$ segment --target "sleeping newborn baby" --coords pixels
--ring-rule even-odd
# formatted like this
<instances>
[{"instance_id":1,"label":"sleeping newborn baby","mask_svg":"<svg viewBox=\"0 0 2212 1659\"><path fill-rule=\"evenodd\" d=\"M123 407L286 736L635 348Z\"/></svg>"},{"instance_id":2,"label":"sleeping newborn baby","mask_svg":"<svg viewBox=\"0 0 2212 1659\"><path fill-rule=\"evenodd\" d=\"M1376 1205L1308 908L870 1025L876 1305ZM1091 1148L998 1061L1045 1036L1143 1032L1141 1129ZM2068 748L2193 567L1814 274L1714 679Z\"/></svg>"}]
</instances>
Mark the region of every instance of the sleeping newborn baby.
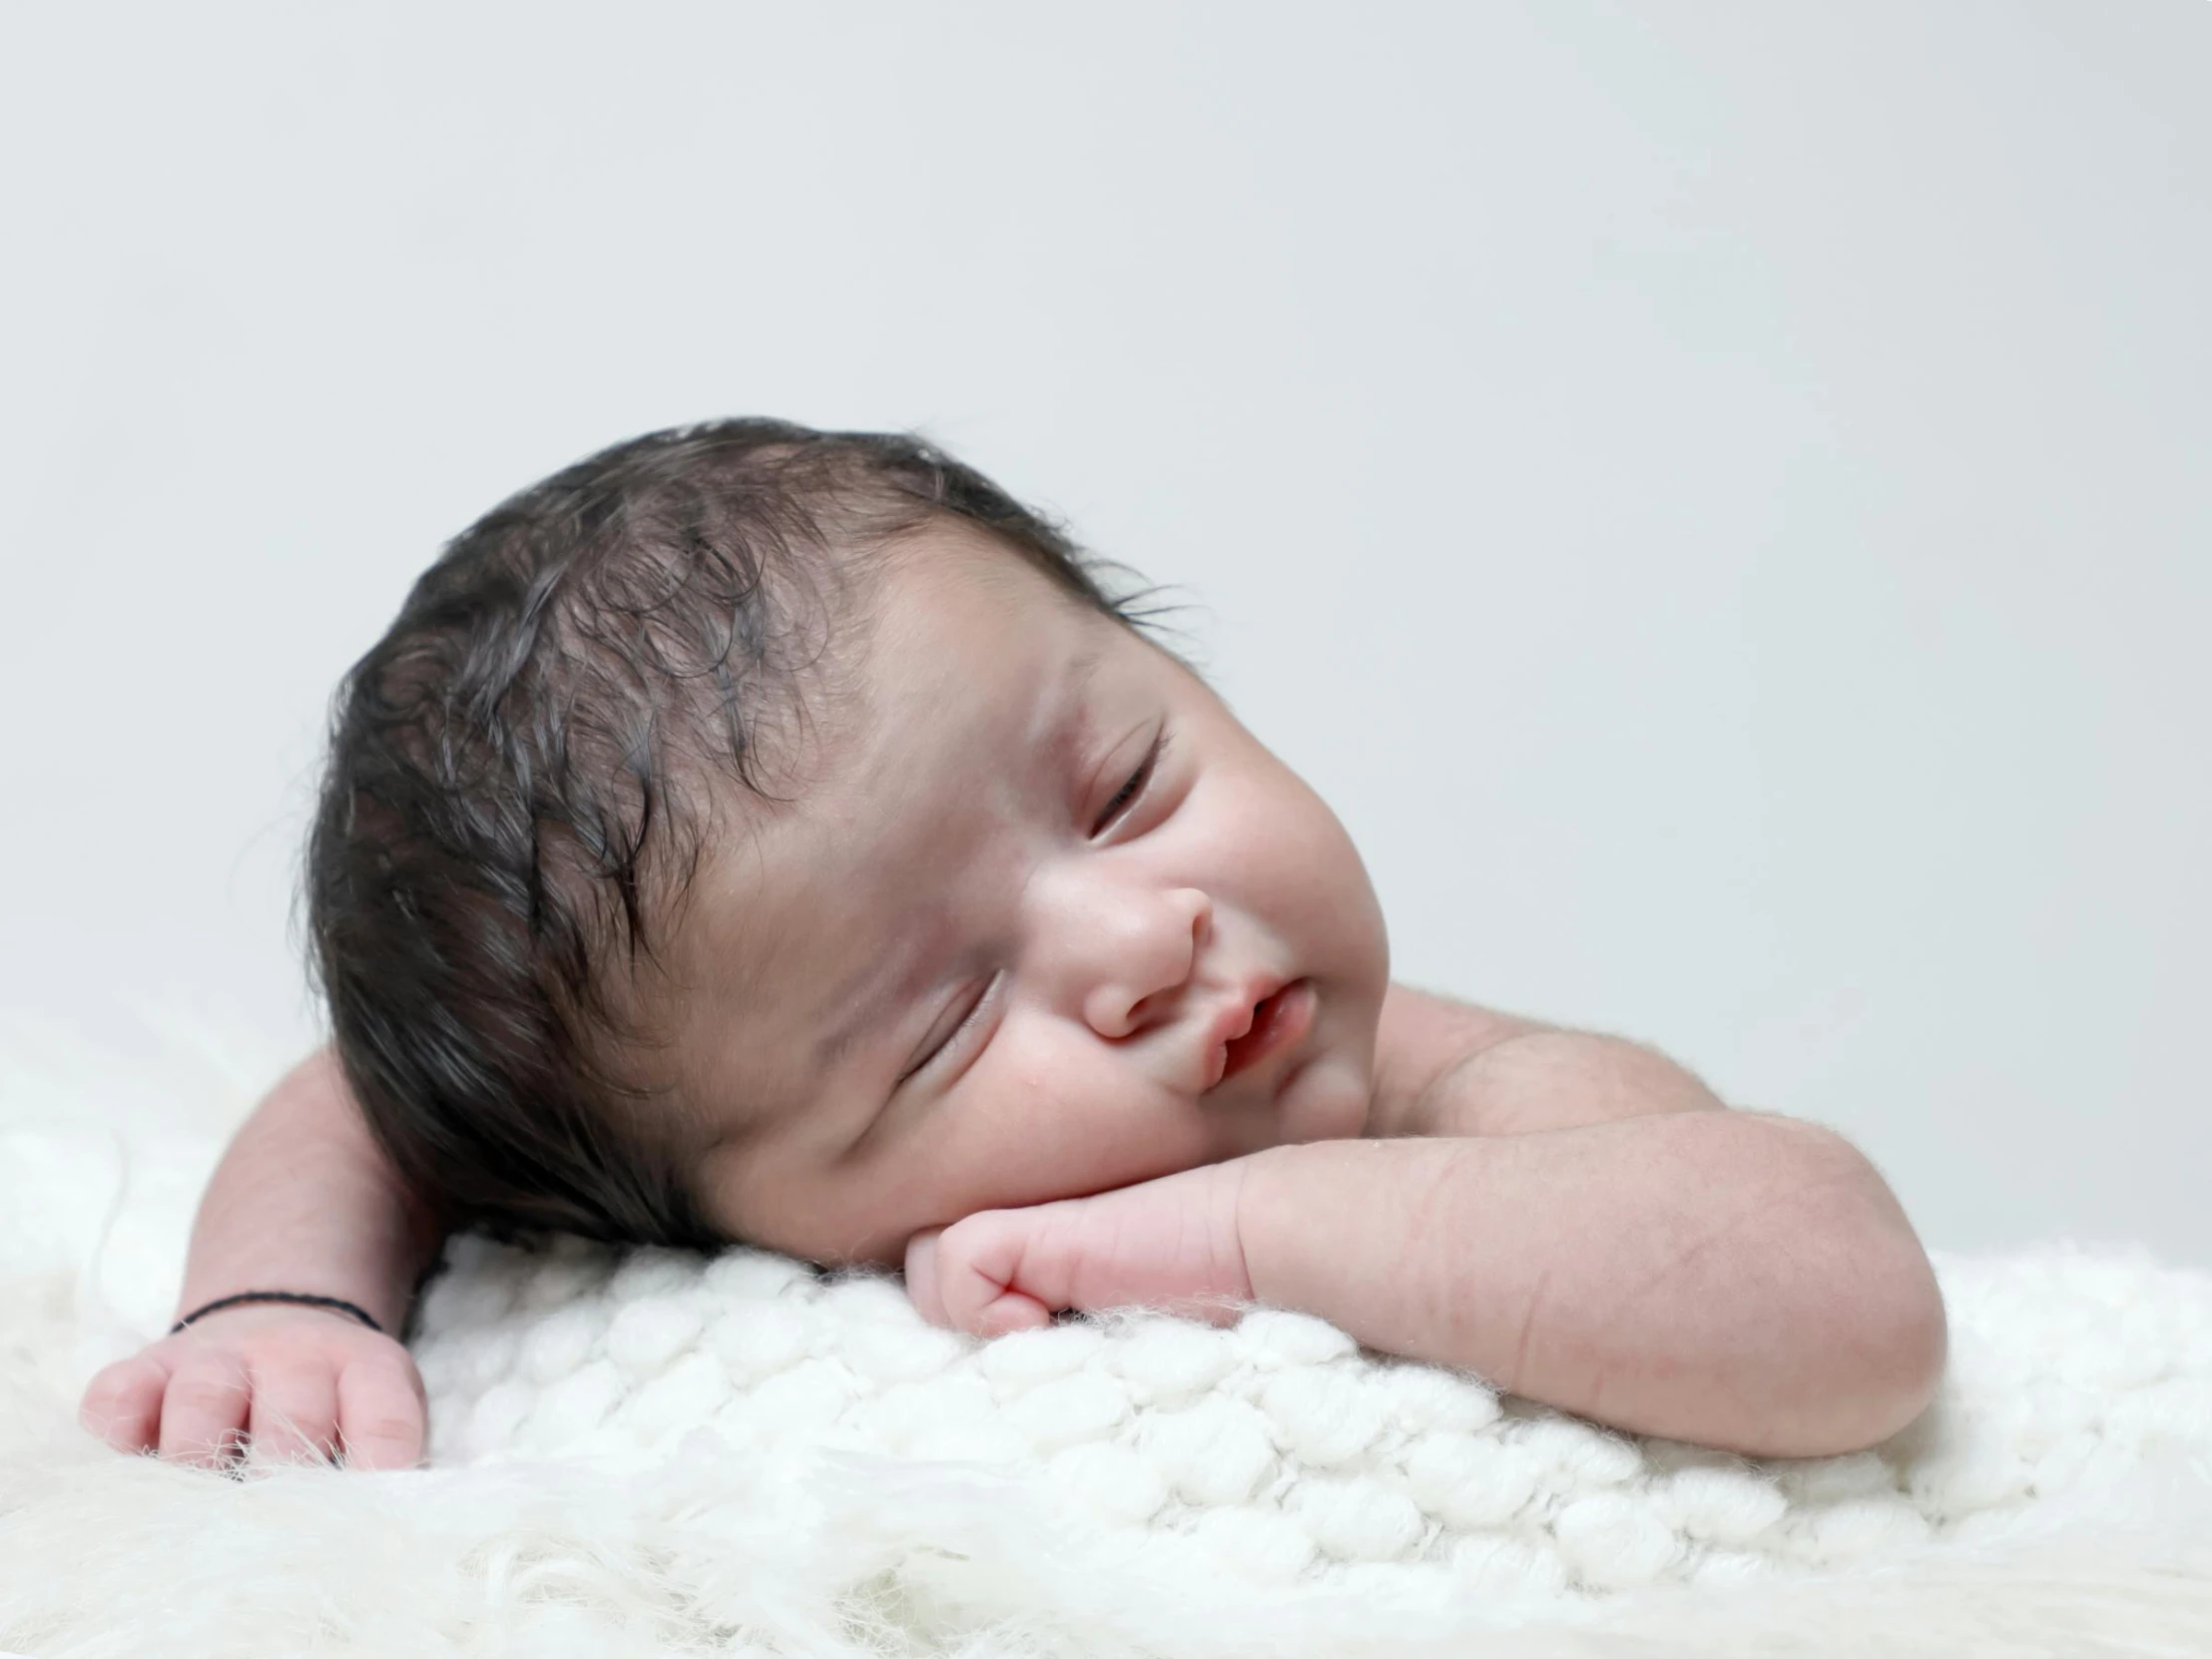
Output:
<instances>
[{"instance_id":1,"label":"sleeping newborn baby","mask_svg":"<svg viewBox=\"0 0 2212 1659\"><path fill-rule=\"evenodd\" d=\"M1641 1045L1490 1011L1388 982L1386 932L1366 868L1335 816L1152 630L1157 616L1046 520L919 440L743 419L643 436L582 461L502 504L450 545L342 688L308 862L309 922L334 1040L276 1087L227 1151L196 1222L177 1331L92 1381L83 1417L115 1446L196 1461L254 1451L397 1467L421 1456L423 1391L397 1333L445 1234L469 1227L709 1249L740 1241L827 1265L897 1269L926 1320L985 1337L1129 1304L1222 1323L1256 1301L1319 1315L1373 1348L1475 1372L1498 1386L1620 1427L1762 1454L1826 1455L1886 1438L1932 1399L1945 1357L1944 1309L1922 1245L1874 1166L1828 1129L1724 1106L1685 1071Z\"/></svg>"}]
</instances>

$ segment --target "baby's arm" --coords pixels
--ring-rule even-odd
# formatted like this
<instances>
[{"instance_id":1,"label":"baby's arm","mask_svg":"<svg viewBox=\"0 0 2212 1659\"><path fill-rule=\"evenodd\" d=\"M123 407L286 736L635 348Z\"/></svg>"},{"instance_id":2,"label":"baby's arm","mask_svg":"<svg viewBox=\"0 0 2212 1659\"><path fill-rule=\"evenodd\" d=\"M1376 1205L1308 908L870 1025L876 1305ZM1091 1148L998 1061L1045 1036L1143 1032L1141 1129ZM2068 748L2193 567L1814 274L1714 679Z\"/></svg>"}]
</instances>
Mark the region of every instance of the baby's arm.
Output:
<instances>
[{"instance_id":1,"label":"baby's arm","mask_svg":"<svg viewBox=\"0 0 2212 1659\"><path fill-rule=\"evenodd\" d=\"M1934 1395L1945 1357L1941 1295L1911 1225L1873 1166L1833 1132L1785 1118L1737 1111L1654 1112L1575 1128L1481 1138L1338 1140L1275 1147L1243 1159L1238 1230L1253 1296L1323 1317L1374 1348L1474 1371L1506 1389L1628 1429L1764 1455L1811 1456L1857 1449L1887 1437L1919 1414Z\"/></svg>"},{"instance_id":2,"label":"baby's arm","mask_svg":"<svg viewBox=\"0 0 2212 1659\"><path fill-rule=\"evenodd\" d=\"M1874 1165L1832 1131L1770 1114L1730 1111L1689 1073L1653 1050L1612 1037L1557 1029L1393 985L1383 1011L1367 1137L1287 1145L1083 1198L972 1216L909 1241L907 1287L926 1318L984 1336L1041 1325L1058 1309L1146 1304L1218 1322L1252 1299L1321 1316L1375 1349L1472 1371L1506 1389L1625 1428L1766 1455L1816 1455L1860 1448L1887 1437L1924 1410L1939 1382L1948 1340L1940 1292L1920 1241Z\"/></svg>"},{"instance_id":3,"label":"baby's arm","mask_svg":"<svg viewBox=\"0 0 2212 1659\"><path fill-rule=\"evenodd\" d=\"M905 1276L916 1306L934 1323L987 1336L1044 1325L1054 1310L1146 1305L1222 1324L1253 1300L1320 1316L1371 1348L1476 1373L1502 1388L1624 1428L1762 1455L1813 1456L1858 1449L1890 1436L1925 1409L1941 1376L1946 1334L1940 1294L1918 1240L1874 1167L1831 1131L1763 1113L1652 1112L1575 1128L1478 1138L1342 1139L1292 1144L1078 1199L977 1214L909 1242Z\"/></svg>"},{"instance_id":4,"label":"baby's arm","mask_svg":"<svg viewBox=\"0 0 2212 1659\"><path fill-rule=\"evenodd\" d=\"M303 1062L278 1083L238 1133L212 1178L193 1230L178 1317L239 1291L272 1290L325 1295L357 1304L389 1333L381 1336L338 1311L286 1304L246 1304L215 1312L95 1376L85 1392L81 1420L118 1448L199 1462L249 1439L259 1452L285 1455L340 1446L353 1467L404 1467L420 1459L426 1415L419 1376L398 1338L416 1280L439 1246L438 1230L425 1208L405 1189L371 1138L333 1056L326 1049Z\"/></svg>"}]
</instances>

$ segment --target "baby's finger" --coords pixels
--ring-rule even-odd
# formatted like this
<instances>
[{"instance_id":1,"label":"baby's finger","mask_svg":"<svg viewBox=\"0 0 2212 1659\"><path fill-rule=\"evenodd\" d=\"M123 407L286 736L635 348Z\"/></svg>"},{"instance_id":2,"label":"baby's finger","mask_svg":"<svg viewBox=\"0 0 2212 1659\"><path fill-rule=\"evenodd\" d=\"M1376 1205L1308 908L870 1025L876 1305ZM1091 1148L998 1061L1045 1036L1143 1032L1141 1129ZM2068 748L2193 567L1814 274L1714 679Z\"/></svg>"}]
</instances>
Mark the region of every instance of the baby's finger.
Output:
<instances>
[{"instance_id":1,"label":"baby's finger","mask_svg":"<svg viewBox=\"0 0 2212 1659\"><path fill-rule=\"evenodd\" d=\"M251 1455L256 1459L326 1461L336 1451L337 1382L324 1365L260 1368L253 1373L250 1423Z\"/></svg>"},{"instance_id":2,"label":"baby's finger","mask_svg":"<svg viewBox=\"0 0 2212 1659\"><path fill-rule=\"evenodd\" d=\"M985 1212L956 1224L950 1249L940 1243L931 1254L934 1298L949 1326L972 1335L989 1338L1050 1325L1051 1309L1021 1286L1021 1270L1026 1249L1028 1222L1020 1212Z\"/></svg>"},{"instance_id":3,"label":"baby's finger","mask_svg":"<svg viewBox=\"0 0 2212 1659\"><path fill-rule=\"evenodd\" d=\"M237 1357L221 1351L203 1350L185 1354L176 1363L162 1403L159 1448L164 1460L198 1463L222 1462L238 1448L249 1412L250 1384L245 1365Z\"/></svg>"},{"instance_id":4,"label":"baby's finger","mask_svg":"<svg viewBox=\"0 0 2212 1659\"><path fill-rule=\"evenodd\" d=\"M137 1453L153 1448L158 1436L163 1397L170 1376L169 1367L146 1352L103 1368L88 1384L80 1406L80 1423L118 1451Z\"/></svg>"},{"instance_id":5,"label":"baby's finger","mask_svg":"<svg viewBox=\"0 0 2212 1659\"><path fill-rule=\"evenodd\" d=\"M347 1367L337 1379L337 1400L342 1450L347 1467L362 1469L393 1469L414 1467L422 1458L427 1413L418 1376L407 1362L385 1363L361 1361Z\"/></svg>"},{"instance_id":6,"label":"baby's finger","mask_svg":"<svg viewBox=\"0 0 2212 1659\"><path fill-rule=\"evenodd\" d=\"M1045 1328L1053 1323L1052 1313L1040 1302L1020 1292L1008 1290L998 1294L962 1320L962 1328L980 1337L993 1338L1021 1331Z\"/></svg>"}]
</instances>

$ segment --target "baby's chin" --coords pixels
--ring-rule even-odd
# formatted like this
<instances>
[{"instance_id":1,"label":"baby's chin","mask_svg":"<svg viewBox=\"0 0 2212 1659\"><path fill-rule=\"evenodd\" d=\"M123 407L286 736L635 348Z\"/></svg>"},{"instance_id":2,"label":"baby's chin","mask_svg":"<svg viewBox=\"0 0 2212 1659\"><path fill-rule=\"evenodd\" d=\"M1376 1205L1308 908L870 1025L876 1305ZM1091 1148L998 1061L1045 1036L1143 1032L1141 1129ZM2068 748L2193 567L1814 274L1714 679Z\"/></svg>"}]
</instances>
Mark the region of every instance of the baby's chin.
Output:
<instances>
[{"instance_id":1,"label":"baby's chin","mask_svg":"<svg viewBox=\"0 0 2212 1659\"><path fill-rule=\"evenodd\" d=\"M1365 1133L1372 1099L1371 1066L1339 1051L1316 1056L1290 1084L1279 1101L1281 1109L1279 1144L1294 1144L1322 1140L1360 1137Z\"/></svg>"}]
</instances>

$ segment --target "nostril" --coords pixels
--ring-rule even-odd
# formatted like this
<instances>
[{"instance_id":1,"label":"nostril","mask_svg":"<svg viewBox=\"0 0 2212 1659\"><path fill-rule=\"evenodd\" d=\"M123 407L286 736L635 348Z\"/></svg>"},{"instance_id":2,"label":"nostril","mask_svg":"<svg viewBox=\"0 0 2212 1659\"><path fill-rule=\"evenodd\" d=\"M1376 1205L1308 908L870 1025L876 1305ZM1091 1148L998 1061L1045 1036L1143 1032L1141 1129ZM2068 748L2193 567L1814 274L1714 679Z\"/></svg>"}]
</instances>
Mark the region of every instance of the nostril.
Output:
<instances>
[{"instance_id":1,"label":"nostril","mask_svg":"<svg viewBox=\"0 0 2212 1659\"><path fill-rule=\"evenodd\" d=\"M1170 993L1156 992L1141 998L1129 1008L1126 1021L1127 1030L1123 1034L1132 1034L1149 1026L1160 1014L1163 1004L1163 999Z\"/></svg>"}]
</instances>

